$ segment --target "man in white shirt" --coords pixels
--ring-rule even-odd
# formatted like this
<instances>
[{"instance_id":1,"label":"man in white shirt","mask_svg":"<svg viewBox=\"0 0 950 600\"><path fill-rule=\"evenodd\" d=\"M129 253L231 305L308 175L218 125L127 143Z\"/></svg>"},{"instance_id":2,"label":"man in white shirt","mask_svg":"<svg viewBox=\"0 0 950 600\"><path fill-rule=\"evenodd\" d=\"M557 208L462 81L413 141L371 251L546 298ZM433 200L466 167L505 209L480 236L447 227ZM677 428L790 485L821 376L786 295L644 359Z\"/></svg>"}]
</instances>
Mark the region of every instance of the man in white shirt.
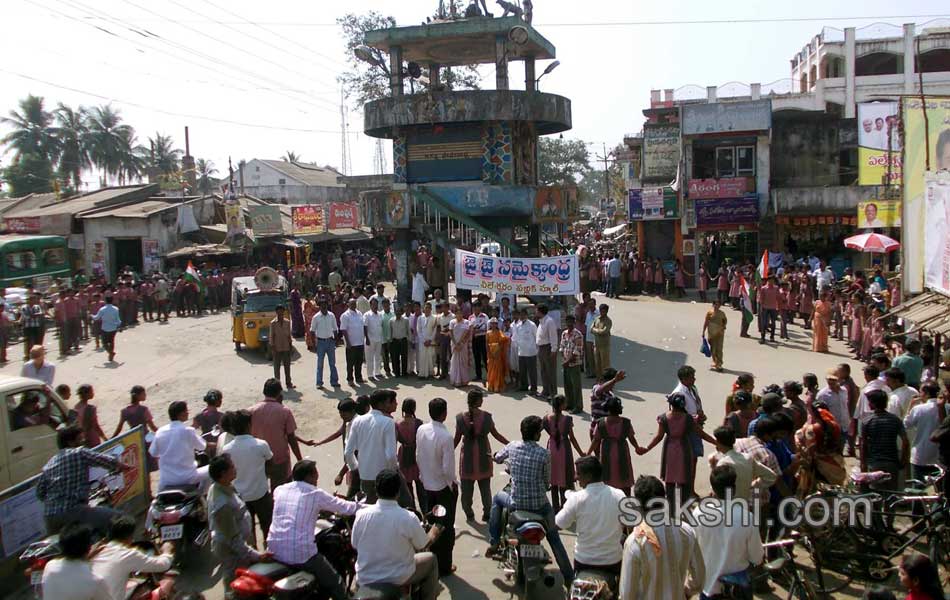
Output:
<instances>
[{"instance_id":1,"label":"man in white shirt","mask_svg":"<svg viewBox=\"0 0 950 600\"><path fill-rule=\"evenodd\" d=\"M852 424L856 430L852 433L857 435L854 439L860 439L862 423L866 417L874 412L870 406L867 399L867 393L872 391L879 390L883 391L889 395L891 391L880 377L881 373L879 369L872 365L866 365L863 369L863 374L865 378L865 386L863 387L854 411Z\"/></svg>"},{"instance_id":2,"label":"man in white shirt","mask_svg":"<svg viewBox=\"0 0 950 600\"><path fill-rule=\"evenodd\" d=\"M595 337L591 329L597 316L596 302L593 298L589 298L586 302L585 319L585 351L584 353L586 365L585 371L588 377L597 378L596 368Z\"/></svg>"},{"instance_id":3,"label":"man in white shirt","mask_svg":"<svg viewBox=\"0 0 950 600\"><path fill-rule=\"evenodd\" d=\"M450 361L451 357L451 334L450 327L451 323L454 319L454 315L451 314L448 302L439 300L437 306L439 313L435 316L436 327L436 334L435 338L437 343L436 358L438 365L440 379L447 379L449 374ZM436 290L437 296L441 290Z\"/></svg>"},{"instance_id":4,"label":"man in white shirt","mask_svg":"<svg viewBox=\"0 0 950 600\"><path fill-rule=\"evenodd\" d=\"M423 314L416 318L417 346L416 372L419 378L428 379L434 375L436 342L435 340L436 320L431 311L431 305L427 303L423 307Z\"/></svg>"},{"instance_id":5,"label":"man in white shirt","mask_svg":"<svg viewBox=\"0 0 950 600\"><path fill-rule=\"evenodd\" d=\"M906 377L901 369L892 367L885 371L885 383L887 387L891 389L888 402L887 411L902 419L906 416L910 409L912 401L918 394L917 390L905 384Z\"/></svg>"},{"instance_id":6,"label":"man in white shirt","mask_svg":"<svg viewBox=\"0 0 950 600\"><path fill-rule=\"evenodd\" d=\"M760 564L765 556L758 528L752 519L746 504L730 500L735 497L737 473L732 465L719 465L713 469L710 475L710 482L716 498L705 499L693 510L697 523L694 529L704 558L705 574L703 593L705 597L714 597L721 592L720 578L732 575L738 575L745 580L743 573L751 566Z\"/></svg>"},{"instance_id":7,"label":"man in white shirt","mask_svg":"<svg viewBox=\"0 0 950 600\"><path fill-rule=\"evenodd\" d=\"M364 383L362 375L362 367L364 359L364 342L366 333L362 314L358 312L356 300L350 299L348 309L340 316L340 327L345 343L345 353L347 376L347 382L352 385L355 377L356 383L360 384Z\"/></svg>"},{"instance_id":8,"label":"man in white shirt","mask_svg":"<svg viewBox=\"0 0 950 600\"><path fill-rule=\"evenodd\" d=\"M946 416L946 410L943 403L939 401L939 385L933 382L929 382L921 385L921 393L925 402L916 405L911 408L904 420L905 429L909 430L914 429L914 433L910 456L912 478L922 480L927 476L936 473L936 465L939 461L939 446L930 439L934 431L942 422Z\"/></svg>"},{"instance_id":9,"label":"man in white shirt","mask_svg":"<svg viewBox=\"0 0 950 600\"><path fill-rule=\"evenodd\" d=\"M547 306L542 304L537 308L540 319L538 326L536 339L538 351L538 362L540 369L542 388L541 396L551 400L557 393L557 350L560 344L560 337L558 333L558 325L550 314Z\"/></svg>"},{"instance_id":10,"label":"man in white shirt","mask_svg":"<svg viewBox=\"0 0 950 600\"><path fill-rule=\"evenodd\" d=\"M752 491L753 487L757 490L770 488L776 481L779 474L751 457L745 455L734 449L736 437L734 430L729 427L722 426L714 430L713 435L716 440L717 453L709 458L710 468L727 465L733 468L735 475L735 481L733 487L733 497L749 502L753 500Z\"/></svg>"},{"instance_id":11,"label":"man in white shirt","mask_svg":"<svg viewBox=\"0 0 950 600\"><path fill-rule=\"evenodd\" d=\"M472 333L472 354L474 365L476 381L484 381L483 376L483 367L487 376L487 347L486 338L489 327L489 317L483 312L483 308L480 302L476 301L473 305L473 313L469 318L470 325Z\"/></svg>"},{"instance_id":12,"label":"man in white shirt","mask_svg":"<svg viewBox=\"0 0 950 600\"><path fill-rule=\"evenodd\" d=\"M103 577L94 573L89 556L93 540L93 532L88 526L80 524L69 524L61 531L59 541L62 557L51 560L44 568L42 578L43 600L108 600L112 598L108 584Z\"/></svg>"},{"instance_id":13,"label":"man in white shirt","mask_svg":"<svg viewBox=\"0 0 950 600\"><path fill-rule=\"evenodd\" d=\"M194 452L206 449L206 442L195 430L185 424L189 419L187 402L183 401L173 401L168 408L170 423L158 429L149 448L149 454L159 461L159 491L176 486L198 485L202 495L211 484L207 467L197 468Z\"/></svg>"},{"instance_id":14,"label":"man in white shirt","mask_svg":"<svg viewBox=\"0 0 950 600\"><path fill-rule=\"evenodd\" d=\"M45 359L46 355L45 347L38 345L34 345L30 350L30 360L22 365L21 372L21 376L27 378L40 380L52 388L55 375L55 365Z\"/></svg>"},{"instance_id":15,"label":"man in white shirt","mask_svg":"<svg viewBox=\"0 0 950 600\"><path fill-rule=\"evenodd\" d=\"M316 343L317 362L316 375L316 383L318 388L323 388L323 379L324 359L325 357L329 365L331 386L335 388L340 386L338 373L335 362L336 340L339 334L339 329L335 315L328 311L328 304L327 300L321 300L319 307L319 312L311 319L310 330L314 335Z\"/></svg>"},{"instance_id":16,"label":"man in white shirt","mask_svg":"<svg viewBox=\"0 0 950 600\"><path fill-rule=\"evenodd\" d=\"M427 534L415 514L401 508L396 501L402 487L401 476L393 469L384 469L377 474L373 488L379 492L379 499L377 503L357 512L352 529L351 542L357 553L356 580L360 587L375 584L387 584L399 586L409 584L418 586L420 600L434 600L439 592L437 558L430 552L423 551L441 535L442 526L436 523Z\"/></svg>"},{"instance_id":17,"label":"man in white shirt","mask_svg":"<svg viewBox=\"0 0 950 600\"><path fill-rule=\"evenodd\" d=\"M421 304L425 302L427 292L430 287L426 280L421 269L415 272L412 280L411 299L415 302Z\"/></svg>"},{"instance_id":18,"label":"man in white shirt","mask_svg":"<svg viewBox=\"0 0 950 600\"><path fill-rule=\"evenodd\" d=\"M375 484L376 475L383 469L397 467L397 455L395 423L391 415L397 408L396 394L393 390L378 389L371 394L370 401L371 409L369 413L357 417L353 420L345 447L344 458L351 471L359 470L361 479L360 485L368 504L376 503L377 495Z\"/></svg>"},{"instance_id":19,"label":"man in white shirt","mask_svg":"<svg viewBox=\"0 0 950 600\"><path fill-rule=\"evenodd\" d=\"M820 390L815 397L816 401L820 400L825 402L829 410L841 429L843 443L846 439L846 434L849 430L851 418L848 409L848 391L840 385L838 375L836 369L828 369L826 376L826 386Z\"/></svg>"},{"instance_id":20,"label":"man in white shirt","mask_svg":"<svg viewBox=\"0 0 950 600\"><path fill-rule=\"evenodd\" d=\"M429 402L428 408L431 422L420 426L416 433L416 459L419 470L420 478L426 493L426 506L431 507L438 505L446 507L446 516L439 521L444 525L443 534L432 545L431 550L438 560L440 577L453 573L453 563L452 556L455 540L454 526L458 496L453 437L444 424L447 416L447 402L441 398L435 398Z\"/></svg>"},{"instance_id":21,"label":"man in white shirt","mask_svg":"<svg viewBox=\"0 0 950 600\"><path fill-rule=\"evenodd\" d=\"M367 375L369 379L376 380L382 376L382 344L383 340L382 321L382 315L379 311L379 305L375 298L370 300L370 310L365 312L363 316L363 320L365 331L365 340Z\"/></svg>"},{"instance_id":22,"label":"man in white shirt","mask_svg":"<svg viewBox=\"0 0 950 600\"><path fill-rule=\"evenodd\" d=\"M537 396L537 389L538 369L537 365L538 355L538 346L537 342L538 330L537 325L527 317L524 310L516 311L517 320L516 325L512 327L512 339L517 348L518 358L518 368L519 390L526 391L532 396Z\"/></svg>"},{"instance_id":23,"label":"man in white shirt","mask_svg":"<svg viewBox=\"0 0 950 600\"><path fill-rule=\"evenodd\" d=\"M607 485L602 481L603 469L598 457L586 456L578 459L575 463L578 482L582 489L574 492L568 490L566 501L555 517L556 525L561 529L567 529L575 525L577 535L574 553L574 573L589 568L609 572L619 577L621 571L623 534L620 518L620 504L626 496L623 492Z\"/></svg>"},{"instance_id":24,"label":"man in white shirt","mask_svg":"<svg viewBox=\"0 0 950 600\"><path fill-rule=\"evenodd\" d=\"M264 538L266 539L272 519L273 507L273 500L265 467L267 462L273 458L273 454L268 443L250 435L251 413L247 410L240 410L231 414L231 426L235 437L224 446L221 453L229 455L236 469L237 476L232 485L244 502L249 512L257 518Z\"/></svg>"},{"instance_id":25,"label":"man in white shirt","mask_svg":"<svg viewBox=\"0 0 950 600\"><path fill-rule=\"evenodd\" d=\"M707 421L696 384L695 369L688 365L684 365L677 370L678 384L670 394L682 394L685 399L685 410L690 415L701 425ZM694 431L690 438L694 457L694 474L695 472L695 464L699 457L704 455L703 443L699 434Z\"/></svg>"},{"instance_id":26,"label":"man in white shirt","mask_svg":"<svg viewBox=\"0 0 950 600\"><path fill-rule=\"evenodd\" d=\"M343 515L354 515L363 504L338 498L317 487L319 474L315 463L310 460L301 460L294 465L291 482L278 486L274 492L274 509L273 522L267 538L267 547L277 561L307 571L316 577L320 589L327 592L333 600L345 600L347 596L342 580L326 558L319 554L313 533L321 511L328 511ZM376 535L385 535L381 530Z\"/></svg>"},{"instance_id":27,"label":"man in white shirt","mask_svg":"<svg viewBox=\"0 0 950 600\"><path fill-rule=\"evenodd\" d=\"M110 529L109 542L100 549L92 559L92 572L104 580L109 589L109 600L126 600L126 587L130 576L135 573L163 573L172 567L174 545L169 542L163 543L160 555L154 556L144 553L133 545L136 523L132 517L124 515L114 519Z\"/></svg>"}]
</instances>

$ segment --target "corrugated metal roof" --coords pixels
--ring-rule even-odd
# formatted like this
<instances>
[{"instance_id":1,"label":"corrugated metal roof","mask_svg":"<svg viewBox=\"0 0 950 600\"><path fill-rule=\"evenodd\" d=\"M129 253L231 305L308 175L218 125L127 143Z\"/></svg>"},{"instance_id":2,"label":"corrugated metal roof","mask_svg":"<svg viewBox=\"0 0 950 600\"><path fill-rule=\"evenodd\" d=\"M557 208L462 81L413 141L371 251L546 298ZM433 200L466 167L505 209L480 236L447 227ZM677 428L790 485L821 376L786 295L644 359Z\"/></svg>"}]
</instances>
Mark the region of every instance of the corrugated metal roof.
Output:
<instances>
[{"instance_id":1,"label":"corrugated metal roof","mask_svg":"<svg viewBox=\"0 0 950 600\"><path fill-rule=\"evenodd\" d=\"M4 217L24 218L66 214L76 215L113 202L121 202L123 197L127 196L131 199L144 194L151 195L159 192L158 184L137 185L107 188L65 200L56 201L54 195L51 201L42 205L23 209L15 208L4 214Z\"/></svg>"},{"instance_id":2,"label":"corrugated metal roof","mask_svg":"<svg viewBox=\"0 0 950 600\"><path fill-rule=\"evenodd\" d=\"M187 197L183 199L179 197L171 197L169 198L152 198L139 202L95 211L81 216L82 219L92 219L108 217L125 218L146 218L153 214L176 207L181 204L187 204L201 198L202 197Z\"/></svg>"},{"instance_id":3,"label":"corrugated metal roof","mask_svg":"<svg viewBox=\"0 0 950 600\"><path fill-rule=\"evenodd\" d=\"M902 318L912 323L915 329L921 329L944 335L950 333L950 297L934 292L926 292L901 304L890 311L891 315Z\"/></svg>"},{"instance_id":4,"label":"corrugated metal roof","mask_svg":"<svg viewBox=\"0 0 950 600\"><path fill-rule=\"evenodd\" d=\"M335 170L316 166L298 163L291 163L286 161L257 159L257 160L306 185L326 187L345 187L345 185L338 182L337 178L343 175Z\"/></svg>"}]
</instances>

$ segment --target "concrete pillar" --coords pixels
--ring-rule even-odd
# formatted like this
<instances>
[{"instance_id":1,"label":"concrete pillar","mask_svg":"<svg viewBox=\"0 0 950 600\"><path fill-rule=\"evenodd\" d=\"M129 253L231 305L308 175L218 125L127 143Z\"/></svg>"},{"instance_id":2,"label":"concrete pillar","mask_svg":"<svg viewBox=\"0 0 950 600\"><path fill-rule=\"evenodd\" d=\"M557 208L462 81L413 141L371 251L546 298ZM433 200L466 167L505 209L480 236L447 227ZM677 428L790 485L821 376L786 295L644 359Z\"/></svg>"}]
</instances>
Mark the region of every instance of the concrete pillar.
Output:
<instances>
[{"instance_id":1,"label":"concrete pillar","mask_svg":"<svg viewBox=\"0 0 950 600\"><path fill-rule=\"evenodd\" d=\"M770 134L767 132L756 137L756 165L755 190L758 195L760 215L764 215L767 211L769 198L770 158Z\"/></svg>"},{"instance_id":2,"label":"concrete pillar","mask_svg":"<svg viewBox=\"0 0 950 600\"><path fill-rule=\"evenodd\" d=\"M661 102L661 90L651 90L650 95L651 93L651 107L656 105Z\"/></svg>"},{"instance_id":3,"label":"concrete pillar","mask_svg":"<svg viewBox=\"0 0 950 600\"><path fill-rule=\"evenodd\" d=\"M912 94L915 90L916 74L915 23L905 23L903 27L903 90L905 94Z\"/></svg>"},{"instance_id":4,"label":"concrete pillar","mask_svg":"<svg viewBox=\"0 0 950 600\"><path fill-rule=\"evenodd\" d=\"M664 97L663 99L664 103L672 103L674 99L674 90L671 88L667 89L664 89Z\"/></svg>"},{"instance_id":5,"label":"concrete pillar","mask_svg":"<svg viewBox=\"0 0 950 600\"><path fill-rule=\"evenodd\" d=\"M430 63L428 66L428 76L430 83L430 89L434 90L439 86L440 80L440 76L441 68L439 64Z\"/></svg>"},{"instance_id":6,"label":"concrete pillar","mask_svg":"<svg viewBox=\"0 0 950 600\"><path fill-rule=\"evenodd\" d=\"M393 97L403 96L402 54L402 49L398 45L390 48L389 54L390 82L391 93Z\"/></svg>"},{"instance_id":7,"label":"concrete pillar","mask_svg":"<svg viewBox=\"0 0 950 600\"><path fill-rule=\"evenodd\" d=\"M495 45L496 81L496 90L509 90L508 66L507 45L507 40L506 36L501 35L496 36Z\"/></svg>"},{"instance_id":8,"label":"concrete pillar","mask_svg":"<svg viewBox=\"0 0 950 600\"><path fill-rule=\"evenodd\" d=\"M706 91L707 89L707 101L714 104L717 100L717 86L707 86Z\"/></svg>"},{"instance_id":9,"label":"concrete pillar","mask_svg":"<svg viewBox=\"0 0 950 600\"><path fill-rule=\"evenodd\" d=\"M524 59L525 81L525 91L535 91L536 76L535 61L534 57L528 57Z\"/></svg>"},{"instance_id":10,"label":"concrete pillar","mask_svg":"<svg viewBox=\"0 0 950 600\"><path fill-rule=\"evenodd\" d=\"M855 27L845 28L845 77L846 81L845 96L845 118L856 118L855 93L855 62L856 58L855 41Z\"/></svg>"},{"instance_id":11,"label":"concrete pillar","mask_svg":"<svg viewBox=\"0 0 950 600\"><path fill-rule=\"evenodd\" d=\"M753 83L750 85L751 91L751 99L756 100L760 99L761 95L761 83Z\"/></svg>"}]
</instances>

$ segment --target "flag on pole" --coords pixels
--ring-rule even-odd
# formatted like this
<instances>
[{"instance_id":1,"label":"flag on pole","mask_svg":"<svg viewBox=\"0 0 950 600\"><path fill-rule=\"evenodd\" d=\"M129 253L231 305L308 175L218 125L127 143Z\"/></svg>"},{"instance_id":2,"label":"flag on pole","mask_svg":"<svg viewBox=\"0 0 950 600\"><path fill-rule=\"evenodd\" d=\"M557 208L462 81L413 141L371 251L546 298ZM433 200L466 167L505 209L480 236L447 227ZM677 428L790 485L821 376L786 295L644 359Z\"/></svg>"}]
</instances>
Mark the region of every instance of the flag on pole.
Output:
<instances>
[{"instance_id":1,"label":"flag on pole","mask_svg":"<svg viewBox=\"0 0 950 600\"><path fill-rule=\"evenodd\" d=\"M766 249L764 252L757 269L756 273L759 280L764 280L768 279L769 275L769 251Z\"/></svg>"},{"instance_id":2,"label":"flag on pole","mask_svg":"<svg viewBox=\"0 0 950 600\"><path fill-rule=\"evenodd\" d=\"M742 312L743 324L751 323L754 317L753 308L750 293L750 285L743 276L739 273L740 303Z\"/></svg>"},{"instance_id":3,"label":"flag on pole","mask_svg":"<svg viewBox=\"0 0 950 600\"><path fill-rule=\"evenodd\" d=\"M189 259L184 276L185 280L189 282L193 283L198 287L199 293L204 293L204 285L197 271L193 266L192 262Z\"/></svg>"}]
</instances>

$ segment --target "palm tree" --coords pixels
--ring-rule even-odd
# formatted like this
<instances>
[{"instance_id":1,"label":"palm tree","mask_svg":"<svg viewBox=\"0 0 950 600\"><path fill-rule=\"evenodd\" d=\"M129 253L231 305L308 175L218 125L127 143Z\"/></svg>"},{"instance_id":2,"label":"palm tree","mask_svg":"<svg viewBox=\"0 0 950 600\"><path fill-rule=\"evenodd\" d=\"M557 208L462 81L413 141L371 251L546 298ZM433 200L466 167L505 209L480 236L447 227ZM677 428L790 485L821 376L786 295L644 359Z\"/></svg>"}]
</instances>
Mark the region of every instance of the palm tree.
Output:
<instances>
[{"instance_id":1,"label":"palm tree","mask_svg":"<svg viewBox=\"0 0 950 600\"><path fill-rule=\"evenodd\" d=\"M127 174L125 162L128 158L127 154L131 152L131 144L134 140L134 131L131 126L123 123L119 111L110 105L103 105L89 109L87 123L88 130L87 137L87 146L92 163L100 170L101 183L104 188L110 177L117 179L124 179Z\"/></svg>"},{"instance_id":2,"label":"palm tree","mask_svg":"<svg viewBox=\"0 0 950 600\"><path fill-rule=\"evenodd\" d=\"M57 126L54 131L59 149L59 176L65 187L78 191L81 185L81 175L83 170L91 166L89 152L85 142L88 141L85 110L81 108L76 111L60 102L55 112Z\"/></svg>"},{"instance_id":3,"label":"palm tree","mask_svg":"<svg viewBox=\"0 0 950 600\"><path fill-rule=\"evenodd\" d=\"M24 99L20 100L18 104L20 110L11 110L8 117L0 117L0 122L11 127L12 131L2 138L0 142L7 147L7 152L11 149L16 151L14 159L18 160L22 155L29 154L47 158L51 163L57 159L57 141L53 131L53 114L45 109L43 97L29 95Z\"/></svg>"},{"instance_id":4,"label":"palm tree","mask_svg":"<svg viewBox=\"0 0 950 600\"><path fill-rule=\"evenodd\" d=\"M148 149L140 145L136 145L137 139L133 129L130 127L120 135L121 145L119 159L119 171L118 175L119 183L123 185L135 179L141 180L142 175L146 172L148 157Z\"/></svg>"},{"instance_id":5,"label":"palm tree","mask_svg":"<svg viewBox=\"0 0 950 600\"><path fill-rule=\"evenodd\" d=\"M300 162L301 158L299 155L292 151L286 151L285 155L281 159L287 162L294 163Z\"/></svg>"},{"instance_id":6,"label":"palm tree","mask_svg":"<svg viewBox=\"0 0 950 600\"><path fill-rule=\"evenodd\" d=\"M198 177L197 186L199 192L206 195L211 193L213 188L211 178L217 171L212 161L198 158L196 162L196 173Z\"/></svg>"},{"instance_id":7,"label":"palm tree","mask_svg":"<svg viewBox=\"0 0 950 600\"><path fill-rule=\"evenodd\" d=\"M164 135L157 132L154 138L148 138L149 146L149 160L148 167L157 169L160 173L166 175L174 173L180 169L180 156L183 151L173 148L174 143L171 136Z\"/></svg>"}]
</instances>

